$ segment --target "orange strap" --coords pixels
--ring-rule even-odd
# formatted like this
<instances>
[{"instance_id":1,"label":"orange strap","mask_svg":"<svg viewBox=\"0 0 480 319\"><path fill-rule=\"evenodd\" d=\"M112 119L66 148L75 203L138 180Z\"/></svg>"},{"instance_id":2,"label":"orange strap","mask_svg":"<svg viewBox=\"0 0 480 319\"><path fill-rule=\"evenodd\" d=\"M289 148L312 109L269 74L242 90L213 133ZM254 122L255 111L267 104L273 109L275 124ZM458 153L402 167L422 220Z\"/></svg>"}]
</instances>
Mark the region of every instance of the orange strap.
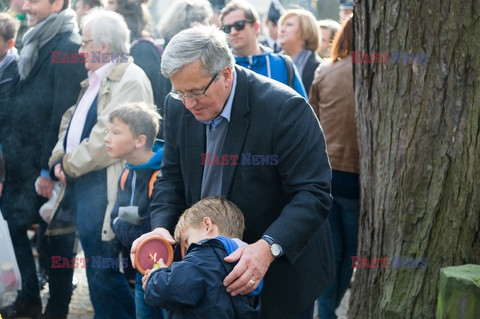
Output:
<instances>
[{"instance_id":1,"label":"orange strap","mask_svg":"<svg viewBox=\"0 0 480 319\"><path fill-rule=\"evenodd\" d=\"M150 198L152 197L153 187L154 187L154 183L156 180L157 176L160 171L161 170L156 170L152 175L149 183L148 196Z\"/></svg>"},{"instance_id":2,"label":"orange strap","mask_svg":"<svg viewBox=\"0 0 480 319\"><path fill-rule=\"evenodd\" d=\"M161 170L158 170L154 171L149 182L148 195L149 199L150 197L151 199L155 180L156 181L157 176L160 171ZM120 186L122 191L124 190L126 180L128 176L129 172L129 170L127 169L125 169L122 174L120 182Z\"/></svg>"},{"instance_id":3,"label":"orange strap","mask_svg":"<svg viewBox=\"0 0 480 319\"><path fill-rule=\"evenodd\" d=\"M124 190L126 180L128 176L129 172L129 170L127 169L125 169L122 174L120 182L120 186L122 191Z\"/></svg>"}]
</instances>

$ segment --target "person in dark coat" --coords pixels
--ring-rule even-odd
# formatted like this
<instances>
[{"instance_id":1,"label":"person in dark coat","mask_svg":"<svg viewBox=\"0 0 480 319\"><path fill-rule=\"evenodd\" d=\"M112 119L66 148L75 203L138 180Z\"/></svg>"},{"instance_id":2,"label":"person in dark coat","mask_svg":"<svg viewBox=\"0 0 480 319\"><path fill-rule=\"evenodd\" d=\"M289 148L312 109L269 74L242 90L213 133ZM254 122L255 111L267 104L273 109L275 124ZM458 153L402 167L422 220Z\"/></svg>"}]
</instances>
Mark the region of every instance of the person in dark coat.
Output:
<instances>
[{"instance_id":1,"label":"person in dark coat","mask_svg":"<svg viewBox=\"0 0 480 319\"><path fill-rule=\"evenodd\" d=\"M4 149L8 185L3 199L2 212L7 220L22 278L22 287L14 303L0 309L0 314L5 318L20 316L36 317L41 314L42 308L35 264L26 230L33 224L42 223L39 213L40 206L51 196L54 183L50 178L48 167L48 159L57 139L59 127L62 115L70 106L74 105L80 90L80 81L86 77L86 72L83 64L78 60L72 60L81 45L74 11L68 8L68 0L39 0L34 2L27 0L23 8L27 14L29 29L23 38L23 46L18 63L20 81L16 88L15 103L9 107L8 120L11 124L11 131ZM46 307L45 316L66 317L71 296L73 269L62 269L51 269L49 286L50 298ZM74 234L51 237L50 254L68 258L73 258ZM53 59L53 52L60 52L61 60ZM38 176L38 195L34 186Z\"/></svg>"},{"instance_id":2,"label":"person in dark coat","mask_svg":"<svg viewBox=\"0 0 480 319\"><path fill-rule=\"evenodd\" d=\"M8 114L11 110L12 104L14 101L15 89L19 79L17 62L18 58L17 50L14 46L19 23L7 13L0 13L0 145L5 144L6 142L6 138L11 131L8 118Z\"/></svg>"},{"instance_id":3,"label":"person in dark coat","mask_svg":"<svg viewBox=\"0 0 480 319\"><path fill-rule=\"evenodd\" d=\"M151 305L167 309L167 319L205 318L227 319L232 318L252 319L260 318L260 301L259 296L263 282L253 291L247 295L230 296L226 291L222 283L224 279L232 269L233 265L223 260L226 256L241 247L247 244L241 240L244 229L244 216L238 207L223 197L208 197L198 202L186 211L180 218L175 230L175 238L178 244L187 249L184 260L173 263L168 269L161 258L159 262L160 269L151 273L148 269L143 279L145 291L145 301Z\"/></svg>"},{"instance_id":4,"label":"person in dark coat","mask_svg":"<svg viewBox=\"0 0 480 319\"><path fill-rule=\"evenodd\" d=\"M315 70L322 61L316 52L319 41L319 32L316 20L312 13L304 9L289 9L280 18L278 24L280 28L279 31L278 40L286 54L292 58L300 74L306 91L308 96L314 76Z\"/></svg>"},{"instance_id":5,"label":"person in dark coat","mask_svg":"<svg viewBox=\"0 0 480 319\"><path fill-rule=\"evenodd\" d=\"M270 4L265 23L268 31L268 35L262 43L264 45L272 49L274 53L278 53L282 50L281 45L277 42L278 36L278 21L281 16L285 11L285 9L282 5L278 0L272 0L271 4Z\"/></svg>"},{"instance_id":6,"label":"person in dark coat","mask_svg":"<svg viewBox=\"0 0 480 319\"><path fill-rule=\"evenodd\" d=\"M170 90L170 86L164 85L167 81L160 72L161 56L163 48L158 41L151 37L150 28L150 18L148 10L145 6L148 0L129 1L127 0L118 0L116 9L115 11L123 16L130 31L130 39L131 43L130 54L134 59L134 63L140 67L146 74L151 83L154 96L154 102L160 115L163 115L163 107L164 101ZM162 137L162 130L159 130L159 137Z\"/></svg>"},{"instance_id":7,"label":"person in dark coat","mask_svg":"<svg viewBox=\"0 0 480 319\"><path fill-rule=\"evenodd\" d=\"M287 86L235 65L235 61L226 41L226 34L213 27L195 27L181 32L174 37L164 51L161 71L171 80L173 89L165 103L165 140L162 171L155 184L150 214L153 231L142 236L132 244L132 254L140 241L152 235L159 235L174 243L170 233L182 212L201 199L210 196L225 196L241 209L245 217L246 228L243 238L249 245L240 248L228 257L227 262L239 262L224 280L225 287L233 296L247 294L257 287L261 279L266 279L261 293L263 318L286 318L313 317L314 301L328 283L333 274L332 245L327 217L331 202L330 189L331 172L322 131L313 111L304 98Z\"/></svg>"}]
</instances>

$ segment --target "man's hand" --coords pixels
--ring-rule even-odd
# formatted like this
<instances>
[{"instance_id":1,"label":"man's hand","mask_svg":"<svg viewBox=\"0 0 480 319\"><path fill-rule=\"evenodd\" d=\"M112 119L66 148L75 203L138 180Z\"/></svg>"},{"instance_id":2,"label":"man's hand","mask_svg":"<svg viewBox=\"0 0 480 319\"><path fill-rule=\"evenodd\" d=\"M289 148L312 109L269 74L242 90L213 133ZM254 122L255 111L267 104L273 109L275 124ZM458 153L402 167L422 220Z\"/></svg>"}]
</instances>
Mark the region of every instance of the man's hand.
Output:
<instances>
[{"instance_id":1,"label":"man's hand","mask_svg":"<svg viewBox=\"0 0 480 319\"><path fill-rule=\"evenodd\" d=\"M42 176L39 176L38 190L37 191L38 195L39 195L48 199L51 198L54 185L54 181L48 179Z\"/></svg>"},{"instance_id":2,"label":"man's hand","mask_svg":"<svg viewBox=\"0 0 480 319\"><path fill-rule=\"evenodd\" d=\"M170 234L168 230L162 227L158 227L152 231L144 234L138 238L134 241L131 247L130 256L133 268L136 268L135 261L135 253L138 246L141 242L147 238L154 236L160 236L167 240L170 244L174 245L175 244L175 240L173 238Z\"/></svg>"},{"instance_id":3,"label":"man's hand","mask_svg":"<svg viewBox=\"0 0 480 319\"><path fill-rule=\"evenodd\" d=\"M59 180L61 184L61 185L66 186L67 183L66 176L60 163L59 163L55 165L54 170L54 174Z\"/></svg>"},{"instance_id":4,"label":"man's hand","mask_svg":"<svg viewBox=\"0 0 480 319\"><path fill-rule=\"evenodd\" d=\"M227 292L233 296L238 295L244 295L256 289L258 285L265 275L270 265L274 259L270 252L270 246L265 240L261 239L255 243L241 247L228 256L224 258L225 261L231 263L238 260L238 264L233 269L228 276L224 279L223 284L226 288Z\"/></svg>"}]
</instances>

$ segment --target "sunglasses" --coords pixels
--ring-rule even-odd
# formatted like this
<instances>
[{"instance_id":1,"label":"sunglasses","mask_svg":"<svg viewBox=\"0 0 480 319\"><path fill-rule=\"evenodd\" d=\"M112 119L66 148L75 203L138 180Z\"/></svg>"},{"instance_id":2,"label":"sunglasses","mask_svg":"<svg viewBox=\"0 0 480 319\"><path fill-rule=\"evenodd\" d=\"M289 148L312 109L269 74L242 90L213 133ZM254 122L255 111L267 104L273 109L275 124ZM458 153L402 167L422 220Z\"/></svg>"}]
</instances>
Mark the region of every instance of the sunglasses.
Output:
<instances>
[{"instance_id":1,"label":"sunglasses","mask_svg":"<svg viewBox=\"0 0 480 319\"><path fill-rule=\"evenodd\" d=\"M223 25L221 28L221 30L225 32L226 34L230 34L232 27L236 29L234 30L240 31L244 29L246 23L254 23L254 21L252 20L240 20L233 23L234 24Z\"/></svg>"}]
</instances>

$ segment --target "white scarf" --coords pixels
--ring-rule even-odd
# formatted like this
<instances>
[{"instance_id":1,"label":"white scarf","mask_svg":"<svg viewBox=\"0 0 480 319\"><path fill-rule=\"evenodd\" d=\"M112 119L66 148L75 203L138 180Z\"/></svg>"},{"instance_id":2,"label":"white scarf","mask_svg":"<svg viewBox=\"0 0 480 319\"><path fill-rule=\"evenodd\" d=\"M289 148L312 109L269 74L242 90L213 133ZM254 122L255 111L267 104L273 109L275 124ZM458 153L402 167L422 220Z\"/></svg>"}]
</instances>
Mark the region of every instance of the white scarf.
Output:
<instances>
[{"instance_id":1,"label":"white scarf","mask_svg":"<svg viewBox=\"0 0 480 319\"><path fill-rule=\"evenodd\" d=\"M78 32L78 26L76 20L76 14L72 9L68 8L58 13L51 14L47 18L28 30L25 34L22 39L24 46L20 54L18 65L20 79L23 80L27 77L38 59L39 50L55 36L59 33L70 32Z\"/></svg>"}]
</instances>

